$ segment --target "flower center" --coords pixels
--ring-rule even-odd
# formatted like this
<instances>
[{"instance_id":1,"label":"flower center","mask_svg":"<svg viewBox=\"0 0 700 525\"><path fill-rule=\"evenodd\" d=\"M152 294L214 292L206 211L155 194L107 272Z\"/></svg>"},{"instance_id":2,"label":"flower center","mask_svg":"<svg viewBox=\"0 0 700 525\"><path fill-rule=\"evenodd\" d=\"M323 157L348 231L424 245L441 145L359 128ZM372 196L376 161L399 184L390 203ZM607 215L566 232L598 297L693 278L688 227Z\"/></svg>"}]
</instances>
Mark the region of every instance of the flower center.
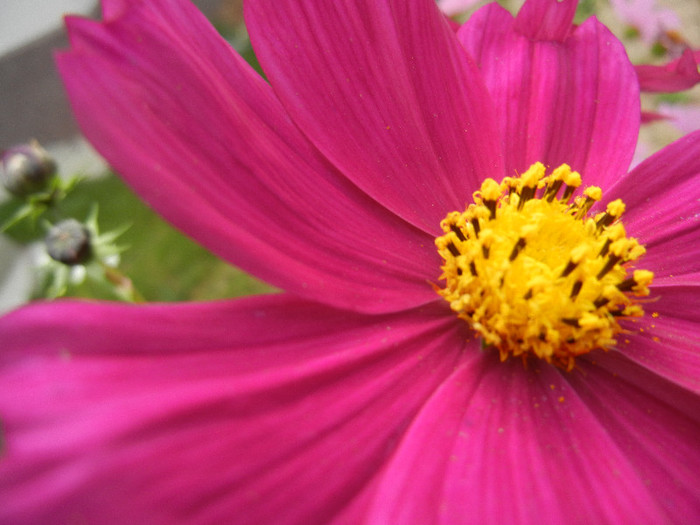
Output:
<instances>
[{"instance_id":1,"label":"flower center","mask_svg":"<svg viewBox=\"0 0 700 525\"><path fill-rule=\"evenodd\" d=\"M618 318L642 316L644 312L635 296L647 296L654 273L644 270L635 270L629 275L625 265L642 257L646 250L633 238L627 237L623 224L618 220L626 208L620 199L608 204L605 212L589 217L589 209L603 196L600 188L591 186L585 189L582 196L571 198L581 183L581 176L564 164L546 176L544 164L536 163L520 176L506 178L500 183L488 178L473 195L474 202L463 213L451 211L441 223L444 234L434 241L444 261L442 268L445 287L437 290L449 303L451 308L480 335L485 345L498 348L502 362L510 355L526 358L533 355L568 370L574 368L574 358L597 348L607 349L615 345L615 336L622 331Z\"/></svg>"}]
</instances>

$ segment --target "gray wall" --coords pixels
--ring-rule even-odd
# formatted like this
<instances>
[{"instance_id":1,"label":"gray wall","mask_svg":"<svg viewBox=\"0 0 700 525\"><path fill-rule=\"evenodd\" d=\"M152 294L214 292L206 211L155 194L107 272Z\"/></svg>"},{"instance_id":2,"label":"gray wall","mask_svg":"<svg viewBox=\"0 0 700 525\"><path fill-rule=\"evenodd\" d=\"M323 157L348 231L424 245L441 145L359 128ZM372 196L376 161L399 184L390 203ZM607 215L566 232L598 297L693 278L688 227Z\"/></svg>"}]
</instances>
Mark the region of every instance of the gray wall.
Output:
<instances>
[{"instance_id":1,"label":"gray wall","mask_svg":"<svg viewBox=\"0 0 700 525\"><path fill-rule=\"evenodd\" d=\"M52 51L68 47L67 40L58 20L57 29L20 48L12 50L0 57L0 149L34 138L45 144L70 138L79 132L72 119L62 86L53 62ZM213 14L219 7L223 0L199 0L194 2L208 15ZM99 18L97 9L93 17ZM32 13L26 13L30 18Z\"/></svg>"}]
</instances>

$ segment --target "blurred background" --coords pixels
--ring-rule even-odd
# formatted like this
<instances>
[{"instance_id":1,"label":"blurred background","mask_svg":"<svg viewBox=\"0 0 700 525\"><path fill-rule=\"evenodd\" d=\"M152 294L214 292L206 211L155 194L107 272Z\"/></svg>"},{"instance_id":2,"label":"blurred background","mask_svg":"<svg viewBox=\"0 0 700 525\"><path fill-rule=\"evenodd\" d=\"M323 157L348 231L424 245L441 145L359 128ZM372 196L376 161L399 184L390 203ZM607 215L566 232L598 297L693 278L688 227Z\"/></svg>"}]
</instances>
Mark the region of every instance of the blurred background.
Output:
<instances>
[{"instance_id":1,"label":"blurred background","mask_svg":"<svg viewBox=\"0 0 700 525\"><path fill-rule=\"evenodd\" d=\"M119 270L132 280L135 288L146 299L152 301L205 300L270 291L269 287L222 262L163 222L125 187L81 136L72 118L62 85L54 66L53 51L69 46L63 28L63 15L69 13L99 19L99 4L97 0L0 0L0 150L34 139L38 140L56 161L62 176L79 176L82 180L61 204L61 212L84 222L95 202L98 206L98 218L101 231L109 231L126 225L130 228L118 238L118 243L127 249L120 255ZM39 222L33 227L24 222L0 235L0 311L6 311L32 298L46 296L48 283L46 275L36 271L37 266L44 266L46 261L44 243L31 241L44 235L47 226ZM194 2L241 53L251 55L243 20L241 0L198 0ZM108 284L78 278L66 291L73 296L119 299ZM0 224L15 210L16 204L0 187Z\"/></svg>"},{"instance_id":2,"label":"blurred background","mask_svg":"<svg viewBox=\"0 0 700 525\"><path fill-rule=\"evenodd\" d=\"M56 160L63 176L79 175L83 180L61 204L63 212L82 221L88 217L93 203L97 203L100 229L106 232L126 224L131 226L118 240L127 249L121 254L118 267L145 299L151 301L205 300L272 291L267 286L220 261L160 220L128 190L81 137L72 117L53 63L52 51L68 47L62 27L62 15L69 12L99 19L98 0L0 0L0 150L34 139L38 140ZM580 0L578 19L595 14L623 40L634 63L664 63L678 55L684 42L700 50L700 0ZM0 238L0 313L29 299L46 296L47 282L35 270L47 258L41 240L46 224L11 227ZM664 111L674 118L645 125L641 135L638 156L644 158L692 129L700 128L700 86L678 94L644 96L644 109ZM247 59L254 61L242 17L242 0L194 0L197 5L227 40ZM68 295L113 299L117 298L108 284L77 278L66 290ZM459 20L486 2L474 0L438 0L444 10ZM0 225L18 206L0 187ZM523 0L501 1L509 9L516 10Z\"/></svg>"}]
</instances>

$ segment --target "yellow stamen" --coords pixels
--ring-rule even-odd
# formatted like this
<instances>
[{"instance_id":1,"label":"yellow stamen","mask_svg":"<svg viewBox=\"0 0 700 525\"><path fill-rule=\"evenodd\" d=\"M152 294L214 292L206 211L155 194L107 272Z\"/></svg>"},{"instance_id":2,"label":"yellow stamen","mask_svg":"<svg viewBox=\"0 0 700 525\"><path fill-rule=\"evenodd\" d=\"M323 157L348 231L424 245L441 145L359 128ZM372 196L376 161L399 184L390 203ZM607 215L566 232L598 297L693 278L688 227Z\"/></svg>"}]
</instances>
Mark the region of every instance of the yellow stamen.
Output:
<instances>
[{"instance_id":1,"label":"yellow stamen","mask_svg":"<svg viewBox=\"0 0 700 525\"><path fill-rule=\"evenodd\" d=\"M606 211L592 217L587 214L594 203L602 199L602 190L591 186L571 202L571 198L581 183L581 176L563 164L548 176L542 163L536 163L520 176L506 178L500 183L487 178L464 213L452 212L440 223L444 234L436 239L436 246L444 261L442 268L445 285L439 292L455 312L478 332L485 345L497 348L503 361L509 356L535 356L568 370L574 367L575 357L599 348L608 349L614 345L616 336L623 330L618 323L619 317L640 316L644 313L636 298L648 295L653 273L645 270L635 270L630 277L625 266L643 255L645 250L634 238L627 237L620 218L626 208L620 199L607 204Z\"/></svg>"}]
</instances>

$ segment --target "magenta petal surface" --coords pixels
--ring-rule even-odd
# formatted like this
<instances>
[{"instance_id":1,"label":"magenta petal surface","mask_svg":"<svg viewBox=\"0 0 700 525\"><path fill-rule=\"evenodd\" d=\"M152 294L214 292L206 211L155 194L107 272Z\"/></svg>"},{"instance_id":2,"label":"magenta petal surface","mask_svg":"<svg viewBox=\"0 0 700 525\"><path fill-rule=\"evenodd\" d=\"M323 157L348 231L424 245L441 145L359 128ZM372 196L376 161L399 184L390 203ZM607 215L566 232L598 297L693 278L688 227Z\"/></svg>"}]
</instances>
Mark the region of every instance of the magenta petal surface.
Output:
<instances>
[{"instance_id":1,"label":"magenta petal surface","mask_svg":"<svg viewBox=\"0 0 700 525\"><path fill-rule=\"evenodd\" d=\"M439 309L406 312L401 315L363 316L277 295L232 302L140 307L66 302L26 307L0 320L3 343L0 401L4 440L3 459L0 463L0 520L4 523L280 523L325 523L352 501L383 463L397 438L426 398L453 369L460 355L461 327Z\"/></svg>"},{"instance_id":2,"label":"magenta petal surface","mask_svg":"<svg viewBox=\"0 0 700 525\"><path fill-rule=\"evenodd\" d=\"M101 0L100 4L103 18L106 20L117 18L130 6L135 0Z\"/></svg>"},{"instance_id":3,"label":"magenta petal surface","mask_svg":"<svg viewBox=\"0 0 700 525\"><path fill-rule=\"evenodd\" d=\"M230 47L190 4L177 1L175 6L159 1L112 5L115 18L100 24L82 19L68 19L72 50L57 58L79 125L93 145L145 200L170 221L218 255L274 285L320 301L359 310L386 311L410 307L435 299L435 294L426 282L439 276L439 261L432 238L399 218L355 187L317 152L290 121L268 85Z\"/></svg>"},{"instance_id":4,"label":"magenta petal surface","mask_svg":"<svg viewBox=\"0 0 700 525\"><path fill-rule=\"evenodd\" d=\"M652 287L651 301L644 305L646 314L644 318L625 322L622 326L628 331L618 338L618 349L631 360L661 376L696 393L700 393L700 333L697 328L700 324L700 273L676 279L674 283L657 284Z\"/></svg>"},{"instance_id":5,"label":"magenta petal surface","mask_svg":"<svg viewBox=\"0 0 700 525\"><path fill-rule=\"evenodd\" d=\"M522 172L538 160L553 168L565 162L583 175L585 184L607 186L626 171L634 153L640 122L639 89L634 70L621 43L598 20L590 19L575 29L562 41L528 39L520 33L512 16L504 9L495 4L490 4L475 13L461 28L458 35L464 46L477 62L496 105L500 125L506 144L506 173Z\"/></svg>"},{"instance_id":6,"label":"magenta petal surface","mask_svg":"<svg viewBox=\"0 0 700 525\"><path fill-rule=\"evenodd\" d=\"M639 517L634 517L635 507L625 509L630 518L616 523L635 522L693 524L700 518L700 455L698 451L698 437L700 433L700 397L668 382L656 375L642 370L635 364L611 352L599 358L598 367L581 363L581 374L572 374L568 379L594 420L604 429L614 445L590 451L597 463L612 450L621 450L635 470L635 479L643 481L650 502L640 502ZM662 506L665 518L645 520L643 511L653 505ZM625 473L616 473L617 481L604 488L611 499L625 482Z\"/></svg>"},{"instance_id":7,"label":"magenta petal surface","mask_svg":"<svg viewBox=\"0 0 700 525\"><path fill-rule=\"evenodd\" d=\"M677 408L590 366L567 375L549 366L524 369L521 362L497 363L495 359L486 363L478 360L464 363L436 392L410 426L387 468L382 473L382 483L375 496L372 519L379 523L405 524L416 523L450 524L493 523L663 523L682 514L671 510L675 504L686 510L694 503L686 483L699 475L678 463L680 454L698 455L688 448L692 431L699 431L698 422L688 414L697 414L698 398L687 393L673 391L681 404ZM640 414L642 424L650 431L645 444L662 435L670 447L678 445L678 452L666 452L662 457L673 459L669 473L647 468L662 462L653 457L655 447L634 450L633 440L618 443L612 431L619 427L632 427L638 414L649 407L667 427L653 421L654 415ZM596 417L578 391L590 382L605 385L605 395L595 395L595 403L604 403L605 418ZM617 412L617 401L628 395L641 405L628 416ZM671 481L681 481L684 492L673 494L673 485L660 486ZM607 419L614 414L623 421L612 423ZM626 410L633 401L623 401Z\"/></svg>"},{"instance_id":8,"label":"magenta petal surface","mask_svg":"<svg viewBox=\"0 0 700 525\"><path fill-rule=\"evenodd\" d=\"M296 123L315 145L357 185L403 218L433 234L439 232L438 224L450 210L462 209L479 182L485 177L502 175L501 143L493 117L492 104L477 69L461 47L454 33L433 0L396 1L317 2L293 0L252 0L246 4L246 19L255 51L275 91Z\"/></svg>"},{"instance_id":9,"label":"magenta petal surface","mask_svg":"<svg viewBox=\"0 0 700 525\"><path fill-rule=\"evenodd\" d=\"M678 140L643 162L605 193L606 200L622 199L626 206L623 221L629 235L637 237L648 251L639 262L640 266L655 272L657 283L669 281L687 274L700 272L700 130Z\"/></svg>"},{"instance_id":10,"label":"magenta petal surface","mask_svg":"<svg viewBox=\"0 0 700 525\"><path fill-rule=\"evenodd\" d=\"M557 41L563 42L573 29L572 23L579 0L527 0L517 14L514 27L517 32L532 40Z\"/></svg>"}]
</instances>

